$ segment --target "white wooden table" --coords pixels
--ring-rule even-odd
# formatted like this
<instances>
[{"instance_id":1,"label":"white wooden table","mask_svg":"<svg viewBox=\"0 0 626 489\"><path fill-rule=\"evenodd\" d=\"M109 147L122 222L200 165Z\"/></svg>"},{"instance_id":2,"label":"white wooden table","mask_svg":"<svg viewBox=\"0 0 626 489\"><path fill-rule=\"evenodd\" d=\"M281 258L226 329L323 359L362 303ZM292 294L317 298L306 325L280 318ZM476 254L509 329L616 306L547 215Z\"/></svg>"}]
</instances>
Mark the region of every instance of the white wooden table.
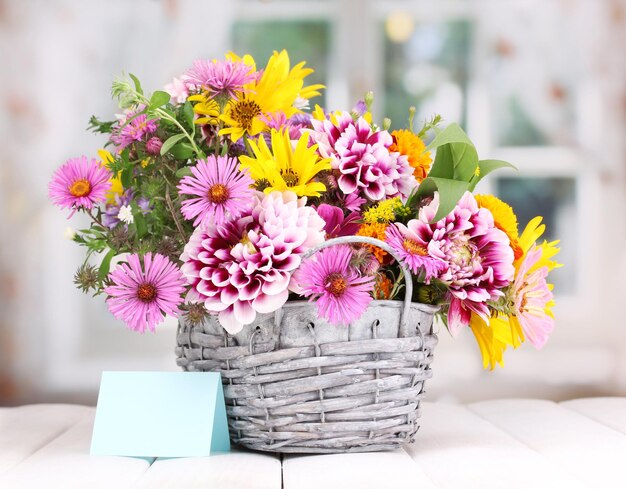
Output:
<instances>
[{"instance_id":1,"label":"white wooden table","mask_svg":"<svg viewBox=\"0 0 626 489\"><path fill-rule=\"evenodd\" d=\"M533 489L626 488L626 398L596 398L569 401L561 403L525 399L490 401L466 405L426 403L416 443L396 452L357 454L282 457L239 450L206 458L168 459L151 460L119 457L93 457L88 454L95 408L73 405L32 405L14 408L0 408L0 488L5 489L75 489L193 489L197 488L234 489L347 489L422 488Z\"/></svg>"}]
</instances>

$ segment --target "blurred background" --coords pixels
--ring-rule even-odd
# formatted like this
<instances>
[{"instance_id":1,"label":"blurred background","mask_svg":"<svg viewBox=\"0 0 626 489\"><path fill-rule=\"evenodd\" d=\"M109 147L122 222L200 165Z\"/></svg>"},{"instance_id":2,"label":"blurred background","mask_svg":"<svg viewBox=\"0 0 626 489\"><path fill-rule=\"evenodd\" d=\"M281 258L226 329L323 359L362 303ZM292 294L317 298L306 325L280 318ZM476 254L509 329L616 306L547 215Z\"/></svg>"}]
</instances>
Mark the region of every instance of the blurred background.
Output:
<instances>
[{"instance_id":1,"label":"blurred background","mask_svg":"<svg viewBox=\"0 0 626 489\"><path fill-rule=\"evenodd\" d=\"M84 295L72 285L73 274L84 251L64 237L65 228L85 225L77 218L70 221L47 201L47 183L53 171L69 157L84 154L94 156L105 140L85 130L92 113L108 119L117 111L109 92L113 77L126 71L136 74L148 90L160 89L198 58L222 57L226 50L252 54L262 66L273 50L288 49L293 62L304 60L317 71L311 78L328 86L318 103L349 110L368 89L375 92L375 118L391 117L394 127L405 125L408 105L416 105L419 121L440 113L446 122L458 121L474 140L481 158L501 158L518 165L520 172L502 171L481 184L480 192L494 192L515 207L522 227L534 215L542 215L548 227L547 239L561 238L563 268L553 272L557 300L555 333L540 353L527 344L505 356L505 369L483 371L477 346L469 330L453 341L444 330L435 354L434 379L428 384L429 400L469 401L502 397L537 397L557 400L580 396L626 395L626 331L624 285L626 259L626 0L441 0L437 1L299 0L205 2L190 0L65 0L0 0L0 359L0 405L55 401L95 403L101 370L174 370L175 323L170 322L151 335L128 331L108 313L103 299Z\"/></svg>"}]
</instances>

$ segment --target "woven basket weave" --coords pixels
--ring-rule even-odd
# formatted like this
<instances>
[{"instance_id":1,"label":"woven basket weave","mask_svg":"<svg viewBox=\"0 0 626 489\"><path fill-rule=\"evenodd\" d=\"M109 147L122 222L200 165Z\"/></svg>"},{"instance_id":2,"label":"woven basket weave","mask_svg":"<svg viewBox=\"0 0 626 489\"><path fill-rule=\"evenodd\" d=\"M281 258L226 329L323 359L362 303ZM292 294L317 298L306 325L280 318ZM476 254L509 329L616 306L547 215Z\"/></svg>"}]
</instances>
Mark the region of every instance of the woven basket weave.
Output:
<instances>
[{"instance_id":1,"label":"woven basket weave","mask_svg":"<svg viewBox=\"0 0 626 489\"><path fill-rule=\"evenodd\" d=\"M210 317L202 324L193 326L180 319L177 337L177 364L188 371L215 371L221 373L232 442L256 450L277 452L328 453L390 450L412 441L419 426L420 402L424 394L424 383L431 375L432 352L438 341L432 329L435 306L411 303L411 282L409 272L403 268L406 286L405 301L373 301L359 320L345 327L331 325L317 317L315 304L304 301L288 302L275 313L258 315L256 321L234 336L227 334L215 318ZM383 242L365 237L331 239L308 252L307 257L322 248L340 243L357 242L373 244L392 254L392 250Z\"/></svg>"}]
</instances>

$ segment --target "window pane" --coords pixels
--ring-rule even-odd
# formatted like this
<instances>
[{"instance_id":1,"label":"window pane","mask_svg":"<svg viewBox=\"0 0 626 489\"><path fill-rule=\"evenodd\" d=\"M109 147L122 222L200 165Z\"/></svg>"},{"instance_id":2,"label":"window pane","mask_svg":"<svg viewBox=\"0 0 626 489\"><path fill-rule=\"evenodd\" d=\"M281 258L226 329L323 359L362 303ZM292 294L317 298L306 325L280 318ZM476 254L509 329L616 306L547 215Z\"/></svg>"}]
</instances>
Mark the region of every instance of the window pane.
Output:
<instances>
[{"instance_id":1,"label":"window pane","mask_svg":"<svg viewBox=\"0 0 626 489\"><path fill-rule=\"evenodd\" d=\"M565 266L556 270L551 274L550 278L555 285L556 294L567 294L575 292L576 274L576 214L576 179L566 177L544 178L521 177L517 178L509 177L496 179L496 194L503 200L512 206L517 216L521 233L528 222L536 216L542 216L547 230L540 240L545 239L549 241L560 239L560 252L556 259Z\"/></svg>"},{"instance_id":2,"label":"window pane","mask_svg":"<svg viewBox=\"0 0 626 489\"><path fill-rule=\"evenodd\" d=\"M436 114L441 114L445 121L465 124L466 98L470 66L470 52L473 34L473 26L468 20L457 20L431 24L414 24L405 16L401 18L392 13L382 27L384 38L384 67L385 115L392 119L392 127L398 128L406 125L408 107L413 105L417 108L416 123L432 118Z\"/></svg>"},{"instance_id":3,"label":"window pane","mask_svg":"<svg viewBox=\"0 0 626 489\"><path fill-rule=\"evenodd\" d=\"M327 60L329 56L329 46L330 26L328 22L322 21L271 21L265 22L243 21L237 21L232 26L233 51L241 55L246 53L252 55L259 67L263 67L274 51L280 51L284 49L288 51L292 66L301 61L306 61L306 66L316 70L306 78L306 85L319 83L327 85ZM317 97L312 100L312 106L316 104L325 105L325 97L323 89L321 97Z\"/></svg>"}]
</instances>

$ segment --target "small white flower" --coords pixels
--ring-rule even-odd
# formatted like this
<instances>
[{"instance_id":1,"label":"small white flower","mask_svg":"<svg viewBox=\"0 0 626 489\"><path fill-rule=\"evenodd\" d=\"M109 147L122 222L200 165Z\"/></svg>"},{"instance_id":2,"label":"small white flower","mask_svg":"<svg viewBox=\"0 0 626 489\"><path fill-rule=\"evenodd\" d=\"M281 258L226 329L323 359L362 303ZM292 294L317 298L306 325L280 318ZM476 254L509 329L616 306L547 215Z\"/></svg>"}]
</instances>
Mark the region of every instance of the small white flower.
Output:
<instances>
[{"instance_id":1,"label":"small white flower","mask_svg":"<svg viewBox=\"0 0 626 489\"><path fill-rule=\"evenodd\" d=\"M131 207L128 205L124 205L126 206L121 206L118 214L117 217L119 220L127 224L131 224L135 221L133 216Z\"/></svg>"},{"instance_id":2,"label":"small white flower","mask_svg":"<svg viewBox=\"0 0 626 489\"><path fill-rule=\"evenodd\" d=\"M66 239L70 240L74 240L75 236L76 236L76 232L73 228L68 226L65 230L63 234Z\"/></svg>"}]
</instances>

